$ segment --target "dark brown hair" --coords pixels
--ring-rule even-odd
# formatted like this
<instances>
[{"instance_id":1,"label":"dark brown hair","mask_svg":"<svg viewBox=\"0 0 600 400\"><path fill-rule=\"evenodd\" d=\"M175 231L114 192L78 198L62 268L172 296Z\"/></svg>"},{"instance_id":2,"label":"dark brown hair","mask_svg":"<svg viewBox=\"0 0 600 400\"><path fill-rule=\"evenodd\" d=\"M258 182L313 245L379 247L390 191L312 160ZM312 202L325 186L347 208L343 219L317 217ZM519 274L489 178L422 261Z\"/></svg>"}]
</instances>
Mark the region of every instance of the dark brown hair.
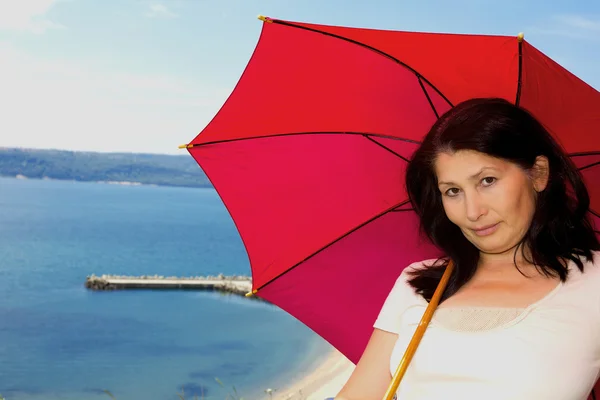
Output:
<instances>
[{"instance_id":1,"label":"dark brown hair","mask_svg":"<svg viewBox=\"0 0 600 400\"><path fill-rule=\"evenodd\" d=\"M557 276L563 281L567 280L568 271L562 260L571 260L583 271L582 257L590 261L593 257L592 252L600 249L600 245L588 216L590 199L581 175L575 166L547 130L530 113L502 99L489 98L468 100L456 106L439 118L411 159L406 172L406 183L408 195L414 209L420 219L421 231L445 253L444 261L414 272L409 282L420 295L429 300L438 284L449 259L453 260L455 267L442 300L452 295L473 276L479 261L479 250L466 239L459 228L449 220L445 214L434 168L435 159L440 152L453 152L463 150L473 150L514 163L525 170L531 170L538 156L547 156L549 163L549 180L545 190L539 193L532 222L521 243L530 250L530 261L543 273L550 276Z\"/></svg>"}]
</instances>

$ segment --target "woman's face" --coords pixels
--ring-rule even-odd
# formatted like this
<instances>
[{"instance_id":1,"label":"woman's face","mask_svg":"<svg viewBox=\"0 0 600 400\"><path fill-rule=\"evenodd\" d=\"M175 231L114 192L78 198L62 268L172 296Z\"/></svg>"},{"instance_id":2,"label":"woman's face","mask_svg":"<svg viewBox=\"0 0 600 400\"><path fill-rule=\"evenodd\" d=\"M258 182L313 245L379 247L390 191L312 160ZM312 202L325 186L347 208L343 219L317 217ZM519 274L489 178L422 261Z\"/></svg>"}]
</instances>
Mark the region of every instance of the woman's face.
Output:
<instances>
[{"instance_id":1,"label":"woman's face","mask_svg":"<svg viewBox=\"0 0 600 400\"><path fill-rule=\"evenodd\" d=\"M459 227L467 239L483 253L496 254L505 252L515 247L525 235L530 225L535 209L537 192L544 190L548 179L547 159L538 156L536 174L524 170L515 164L474 151L463 150L452 153L440 153L434 163L445 212L450 221Z\"/></svg>"}]
</instances>

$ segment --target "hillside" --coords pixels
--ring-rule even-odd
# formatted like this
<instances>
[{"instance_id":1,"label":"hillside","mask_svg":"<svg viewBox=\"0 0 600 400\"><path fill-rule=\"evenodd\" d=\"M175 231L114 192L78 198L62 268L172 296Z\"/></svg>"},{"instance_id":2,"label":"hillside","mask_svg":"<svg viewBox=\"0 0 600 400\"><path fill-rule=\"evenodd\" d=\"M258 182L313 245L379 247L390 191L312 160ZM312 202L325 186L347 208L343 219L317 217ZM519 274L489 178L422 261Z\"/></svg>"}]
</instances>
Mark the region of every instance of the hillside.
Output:
<instances>
[{"instance_id":1,"label":"hillside","mask_svg":"<svg viewBox=\"0 0 600 400\"><path fill-rule=\"evenodd\" d=\"M191 187L211 187L210 183L201 169L195 161L187 152L181 155L138 154L132 153L103 153L54 150L21 149L13 148L0 148L0 176L13 177L20 175L28 178L84 181L91 182L128 182L166 186Z\"/></svg>"}]
</instances>

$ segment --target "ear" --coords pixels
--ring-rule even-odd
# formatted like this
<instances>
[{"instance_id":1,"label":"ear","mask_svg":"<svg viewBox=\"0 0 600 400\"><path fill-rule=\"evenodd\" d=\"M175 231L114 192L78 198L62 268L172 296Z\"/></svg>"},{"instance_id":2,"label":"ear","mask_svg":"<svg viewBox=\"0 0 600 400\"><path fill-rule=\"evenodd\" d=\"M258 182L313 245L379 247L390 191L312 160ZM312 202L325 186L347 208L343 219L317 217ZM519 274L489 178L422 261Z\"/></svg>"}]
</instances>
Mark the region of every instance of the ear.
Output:
<instances>
[{"instance_id":1,"label":"ear","mask_svg":"<svg viewBox=\"0 0 600 400\"><path fill-rule=\"evenodd\" d=\"M540 192L544 191L548 183L549 179L549 162L547 157L543 156L538 156L532 168L532 178L533 186L536 192Z\"/></svg>"}]
</instances>

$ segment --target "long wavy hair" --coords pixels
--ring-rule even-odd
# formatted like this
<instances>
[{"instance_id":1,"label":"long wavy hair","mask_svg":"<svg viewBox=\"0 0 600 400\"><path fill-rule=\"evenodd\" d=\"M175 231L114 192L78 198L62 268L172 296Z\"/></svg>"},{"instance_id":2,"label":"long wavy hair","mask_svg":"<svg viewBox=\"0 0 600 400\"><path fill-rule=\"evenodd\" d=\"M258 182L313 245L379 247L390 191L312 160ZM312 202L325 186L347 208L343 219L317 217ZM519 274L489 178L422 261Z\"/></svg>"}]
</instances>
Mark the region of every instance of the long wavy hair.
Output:
<instances>
[{"instance_id":1,"label":"long wavy hair","mask_svg":"<svg viewBox=\"0 0 600 400\"><path fill-rule=\"evenodd\" d=\"M538 194L533 218L530 226L518 247L529 249L526 260L536 266L539 271L548 276L558 277L563 281L567 280L568 270L564 260L572 260L583 272L583 263L580 259L593 260L593 251L600 250L600 244L588 215L590 200L588 191L578 170L559 145L541 123L525 110L502 99L484 98L468 100L456 106L440 117L424 139L420 147L413 155L406 172L406 183L408 195L414 209L420 219L421 231L446 255L437 262L414 272L409 281L417 293L430 300L449 260L453 260L455 267L442 298L442 302L455 293L473 277L479 262L479 250L466 239L459 227L450 221L445 214L434 168L435 159L442 152L454 152L462 150L472 150L511 162L519 166L525 171L531 171L538 156L546 156L549 162L549 179L546 188Z\"/></svg>"}]
</instances>

